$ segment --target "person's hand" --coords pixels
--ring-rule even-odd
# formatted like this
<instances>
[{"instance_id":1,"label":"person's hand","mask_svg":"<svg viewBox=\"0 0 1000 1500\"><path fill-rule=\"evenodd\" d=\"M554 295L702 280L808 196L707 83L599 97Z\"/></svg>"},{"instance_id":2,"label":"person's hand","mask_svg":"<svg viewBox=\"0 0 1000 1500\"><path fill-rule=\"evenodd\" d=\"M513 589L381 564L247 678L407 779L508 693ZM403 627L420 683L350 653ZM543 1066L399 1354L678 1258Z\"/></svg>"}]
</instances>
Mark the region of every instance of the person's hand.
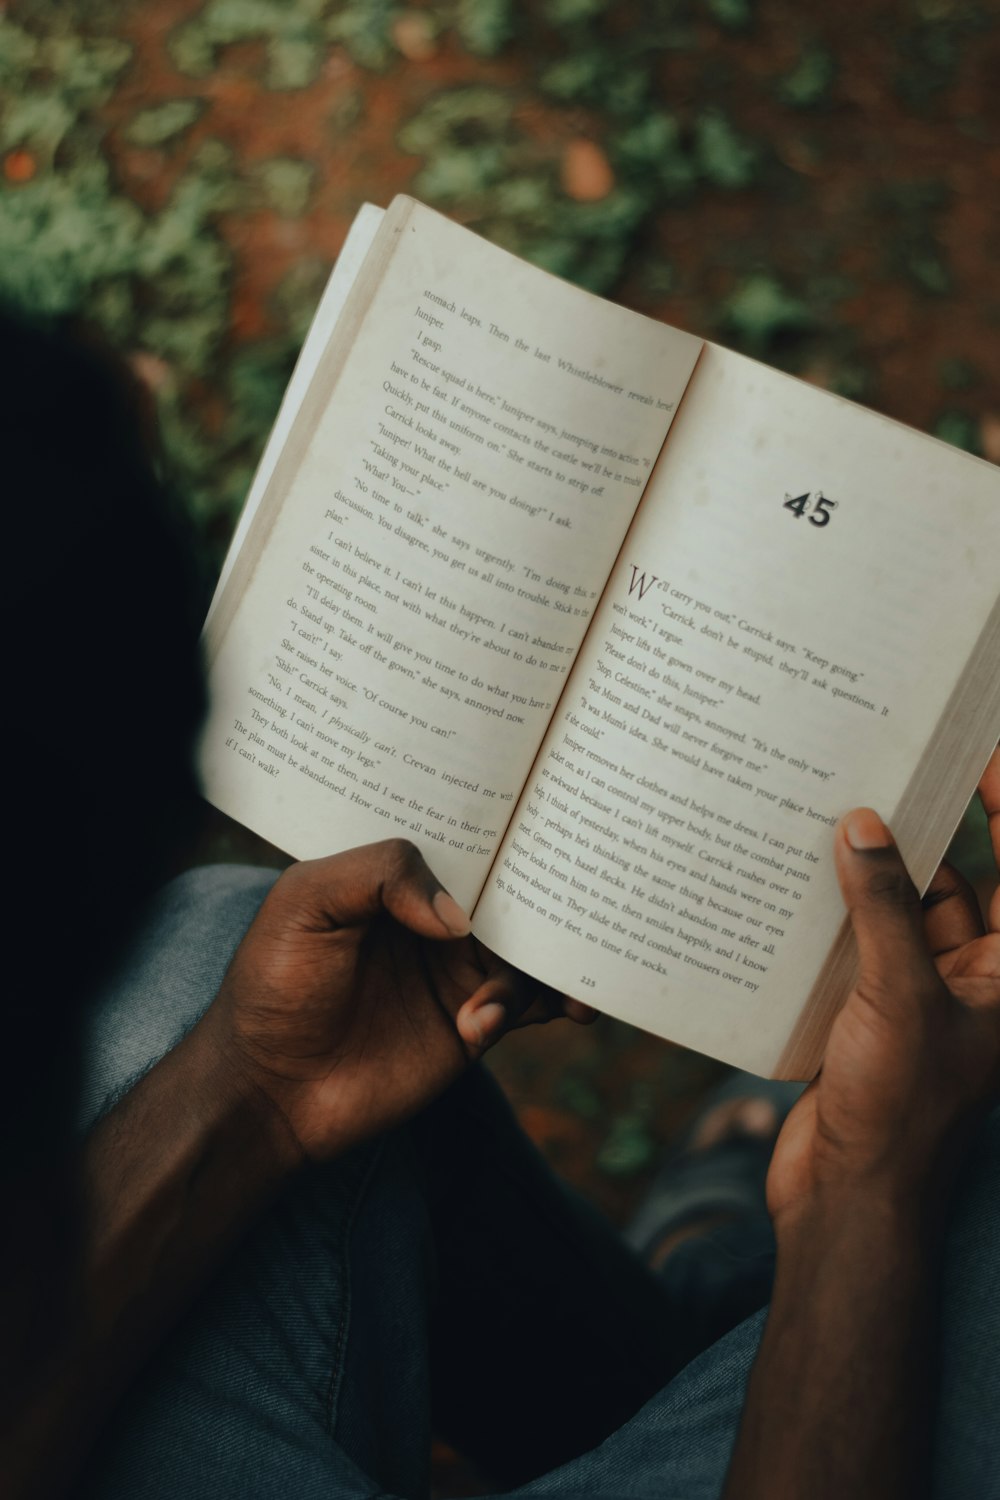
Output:
<instances>
[{"instance_id":1,"label":"person's hand","mask_svg":"<svg viewBox=\"0 0 1000 1500\"><path fill-rule=\"evenodd\" d=\"M511 1028L563 1014L581 1022L593 1018L588 1006L558 996L507 966L468 936L469 921L408 841L392 840L292 866L273 887L234 957L218 995L201 1024L244 1085L283 1121L298 1150L311 1159L327 1159L363 1139L383 1132L424 1106Z\"/></svg>"},{"instance_id":2,"label":"person's hand","mask_svg":"<svg viewBox=\"0 0 1000 1500\"><path fill-rule=\"evenodd\" d=\"M994 890L985 927L973 891L959 874L943 864L921 903L888 830L873 811L859 808L842 819L835 836L838 875L857 941L860 964L858 980L832 1028L820 1074L789 1115L775 1148L768 1180L768 1201L777 1229L831 1191L835 1199L846 1186L854 1196L871 1188L870 1200L937 1217L965 1144L1000 1089L1000 891ZM979 787L1000 864L1000 749L995 752Z\"/></svg>"}]
</instances>

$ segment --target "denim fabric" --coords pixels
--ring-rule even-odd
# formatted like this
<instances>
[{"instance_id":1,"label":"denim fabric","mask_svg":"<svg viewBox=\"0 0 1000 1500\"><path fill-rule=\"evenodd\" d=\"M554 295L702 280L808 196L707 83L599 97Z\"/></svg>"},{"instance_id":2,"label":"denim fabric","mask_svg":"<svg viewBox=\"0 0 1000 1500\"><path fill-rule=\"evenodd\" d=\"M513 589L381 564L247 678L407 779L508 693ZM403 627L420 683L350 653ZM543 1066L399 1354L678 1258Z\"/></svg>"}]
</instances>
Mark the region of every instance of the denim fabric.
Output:
<instances>
[{"instance_id":1,"label":"denim fabric","mask_svg":"<svg viewBox=\"0 0 1000 1500\"><path fill-rule=\"evenodd\" d=\"M82 1489L87 1495L128 1497L293 1495L416 1494L426 1491L429 1441L426 1306L425 1214L405 1133L353 1152L333 1167L304 1173L259 1223L139 1379L102 1438ZM221 867L194 871L169 885L102 1003L90 1018L85 1048L85 1108L88 1120L181 1037L213 997L233 953L275 877L275 872ZM352 1295L352 1280L361 1278L366 1296Z\"/></svg>"},{"instance_id":2,"label":"denim fabric","mask_svg":"<svg viewBox=\"0 0 1000 1500\"><path fill-rule=\"evenodd\" d=\"M1000 1266L1000 1113L993 1114L956 1190L956 1208L947 1242L942 1295L938 1409L935 1423L932 1492L935 1500L1000 1500L1000 1294L996 1285ZM519 1496L588 1500L717 1500L722 1488L749 1375L766 1319L763 1311L743 1323L693 1361L632 1419L596 1450L513 1493Z\"/></svg>"},{"instance_id":3,"label":"denim fabric","mask_svg":"<svg viewBox=\"0 0 1000 1500\"><path fill-rule=\"evenodd\" d=\"M86 1018L80 1124L84 1129L93 1123L113 1094L122 1091L184 1035L215 995L231 959L264 898L278 877L278 871L242 866L209 866L190 871L161 890L151 915L122 958L116 974Z\"/></svg>"},{"instance_id":4,"label":"denim fabric","mask_svg":"<svg viewBox=\"0 0 1000 1500\"><path fill-rule=\"evenodd\" d=\"M945 1264L940 1341L940 1390L936 1432L934 1495L945 1500L1000 1500L1000 1225L1000 1111L995 1111L956 1189L956 1210L951 1227Z\"/></svg>"},{"instance_id":5,"label":"denim fabric","mask_svg":"<svg viewBox=\"0 0 1000 1500\"><path fill-rule=\"evenodd\" d=\"M96 1499L282 1497L331 1500L427 1494L432 1387L435 1424L508 1483L579 1453L512 1492L519 1496L587 1500L700 1500L720 1493L764 1314L751 1318L676 1373L691 1349L660 1289L596 1217L561 1191L520 1135L488 1081L477 1070L413 1126L299 1178L259 1223L142 1374L100 1441L81 1492ZM86 1109L89 1119L179 1038L211 999L235 948L274 877L268 872L217 866L173 882L90 1023ZM961 1187L946 1263L935 1500L1000 1500L996 1412L1000 1405L1000 1306L992 1272L1000 1263L1000 1123L995 1117Z\"/></svg>"}]
</instances>

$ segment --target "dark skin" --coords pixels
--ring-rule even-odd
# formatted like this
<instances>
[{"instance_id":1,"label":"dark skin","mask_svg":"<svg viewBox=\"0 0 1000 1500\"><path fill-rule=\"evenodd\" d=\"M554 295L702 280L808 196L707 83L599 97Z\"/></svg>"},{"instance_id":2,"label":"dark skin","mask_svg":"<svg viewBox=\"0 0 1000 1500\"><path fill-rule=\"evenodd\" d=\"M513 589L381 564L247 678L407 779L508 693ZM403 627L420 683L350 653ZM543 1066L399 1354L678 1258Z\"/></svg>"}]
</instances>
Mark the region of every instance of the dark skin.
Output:
<instances>
[{"instance_id":1,"label":"dark skin","mask_svg":"<svg viewBox=\"0 0 1000 1500\"><path fill-rule=\"evenodd\" d=\"M937 1269L950 1189L968 1145L1000 1090L1000 891L994 888L985 924L973 892L958 873L943 865L921 904L888 830L869 809L845 818L836 833L836 865L861 956L859 978L832 1030L820 1074L789 1116L777 1142L768 1179L768 1198L779 1251L775 1289L725 1493L728 1500L842 1497L915 1500L928 1491ZM980 785L996 859L1000 867L1000 756L995 752Z\"/></svg>"},{"instance_id":2,"label":"dark skin","mask_svg":"<svg viewBox=\"0 0 1000 1500\"><path fill-rule=\"evenodd\" d=\"M22 1407L5 1413L9 1427L0 1446L5 1483L12 1498L67 1494L95 1435L136 1371L280 1188L307 1161L322 1162L397 1125L430 1102L509 1030L564 1014L584 1023L594 1017L589 1007L560 997L510 968L470 937L468 920L409 843L395 840L292 866L273 887L239 949L216 998L199 1023L92 1130L80 1167L86 1208L83 1312L46 1370L17 1373Z\"/></svg>"},{"instance_id":3,"label":"dark skin","mask_svg":"<svg viewBox=\"0 0 1000 1500\"><path fill-rule=\"evenodd\" d=\"M272 890L236 956L206 1020L220 1051L232 1057L269 1109L281 1116L301 1154L313 1160L327 1160L355 1143L386 1131L430 1102L509 1029L564 1015L583 1023L594 1018L593 1010L525 978L469 937L469 921L428 869L413 845L396 840L293 866Z\"/></svg>"},{"instance_id":4,"label":"dark skin","mask_svg":"<svg viewBox=\"0 0 1000 1500\"><path fill-rule=\"evenodd\" d=\"M248 1226L304 1160L323 1161L415 1114L512 1027L558 1013L561 1003L462 935L469 925L410 845L391 842L296 866L278 882L247 934L206 1017L94 1129L82 1168L88 1215L84 1276L87 1312L68 1334L55 1365L27 1392L3 1451L5 1477L14 1498L67 1494L97 1428L133 1375ZM926 918L883 826L862 818L871 848L851 850L844 820L835 838L842 885L862 953L861 979L834 1028L820 1078L789 1117L775 1152L768 1188L780 1254L775 1300L751 1386L726 1493L729 1500L829 1494L890 1498L919 1494L920 1429L926 1412L935 1262L947 1178L996 1087L1000 1053L1000 906L995 895L987 937L958 878L939 874ZM1000 843L1000 757L995 757L982 786L995 836ZM590 1010L568 1000L565 1013L584 1021Z\"/></svg>"}]
</instances>

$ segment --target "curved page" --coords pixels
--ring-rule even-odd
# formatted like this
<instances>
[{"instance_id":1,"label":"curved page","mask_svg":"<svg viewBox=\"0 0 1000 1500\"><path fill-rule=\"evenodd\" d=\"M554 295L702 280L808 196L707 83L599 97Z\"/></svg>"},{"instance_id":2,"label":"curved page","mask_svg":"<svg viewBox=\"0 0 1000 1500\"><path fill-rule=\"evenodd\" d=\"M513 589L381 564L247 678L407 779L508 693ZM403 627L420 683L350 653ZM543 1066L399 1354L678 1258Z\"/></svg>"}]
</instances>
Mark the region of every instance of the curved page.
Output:
<instances>
[{"instance_id":1,"label":"curved page","mask_svg":"<svg viewBox=\"0 0 1000 1500\"><path fill-rule=\"evenodd\" d=\"M476 935L547 982L674 1040L762 1073L815 1071L835 1005L824 995L822 1024L806 1045L782 1054L842 925L843 911L832 863L832 824L855 804L873 804L894 826L915 881L927 883L1000 730L1000 674L996 672L1000 472L953 449L727 351L707 346L633 526L476 916Z\"/></svg>"},{"instance_id":2,"label":"curved page","mask_svg":"<svg viewBox=\"0 0 1000 1500\"><path fill-rule=\"evenodd\" d=\"M222 809L297 856L314 856L380 837L404 835L416 841L459 901L474 904L701 346L697 340L610 305L537 270L409 200L397 200L383 222L297 417L208 631L211 710L200 753L205 794Z\"/></svg>"}]
</instances>

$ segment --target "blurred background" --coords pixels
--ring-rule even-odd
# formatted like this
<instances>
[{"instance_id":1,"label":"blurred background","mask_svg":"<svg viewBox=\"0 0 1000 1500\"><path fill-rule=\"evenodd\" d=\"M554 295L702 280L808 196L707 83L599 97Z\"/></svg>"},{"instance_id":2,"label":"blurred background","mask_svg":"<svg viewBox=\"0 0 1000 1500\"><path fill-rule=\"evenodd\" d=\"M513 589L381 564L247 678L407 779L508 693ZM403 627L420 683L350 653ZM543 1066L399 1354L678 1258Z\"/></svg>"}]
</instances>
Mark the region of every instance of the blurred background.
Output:
<instances>
[{"instance_id":1,"label":"blurred background","mask_svg":"<svg viewBox=\"0 0 1000 1500\"><path fill-rule=\"evenodd\" d=\"M156 398L165 472L193 516L209 587L324 282L358 205L407 191L543 267L655 317L728 344L1000 463L1000 5L984 0L485 0L0 0L0 298L43 318L84 320L125 357ZM566 1174L618 1220L628 1212L666 1141L720 1070L715 1064L605 1020L593 1029L551 1028L512 1039L496 1064L528 1130ZM217 817L207 822L199 857L281 857ZM982 879L986 872L982 827L970 813L957 840L957 858Z\"/></svg>"}]
</instances>

